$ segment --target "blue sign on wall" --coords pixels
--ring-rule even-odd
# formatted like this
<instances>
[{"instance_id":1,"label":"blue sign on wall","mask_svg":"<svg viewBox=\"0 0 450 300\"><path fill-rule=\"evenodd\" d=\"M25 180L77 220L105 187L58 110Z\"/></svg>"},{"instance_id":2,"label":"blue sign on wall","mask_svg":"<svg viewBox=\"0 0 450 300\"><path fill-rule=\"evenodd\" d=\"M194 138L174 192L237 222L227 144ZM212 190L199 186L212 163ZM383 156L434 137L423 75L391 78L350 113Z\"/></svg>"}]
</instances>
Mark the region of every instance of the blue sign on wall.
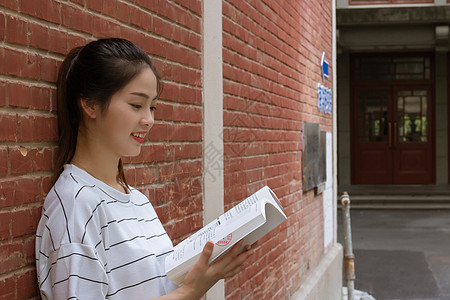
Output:
<instances>
[{"instance_id":1,"label":"blue sign on wall","mask_svg":"<svg viewBox=\"0 0 450 300\"><path fill-rule=\"evenodd\" d=\"M323 80L324 80L329 77L329 64L325 59L325 52L323 52L321 60L321 64Z\"/></svg>"},{"instance_id":2,"label":"blue sign on wall","mask_svg":"<svg viewBox=\"0 0 450 300\"><path fill-rule=\"evenodd\" d=\"M319 111L326 112L324 113L332 114L332 96L331 89L327 88L323 85L319 83L318 86L318 107Z\"/></svg>"}]
</instances>

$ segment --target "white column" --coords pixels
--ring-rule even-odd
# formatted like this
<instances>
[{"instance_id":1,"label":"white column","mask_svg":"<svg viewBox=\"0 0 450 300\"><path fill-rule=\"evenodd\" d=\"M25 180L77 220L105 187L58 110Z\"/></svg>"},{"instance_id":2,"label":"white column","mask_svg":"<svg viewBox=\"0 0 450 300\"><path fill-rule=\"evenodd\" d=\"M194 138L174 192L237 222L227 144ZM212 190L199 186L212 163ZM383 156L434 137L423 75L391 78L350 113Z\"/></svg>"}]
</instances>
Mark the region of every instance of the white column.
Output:
<instances>
[{"instance_id":1,"label":"white column","mask_svg":"<svg viewBox=\"0 0 450 300\"><path fill-rule=\"evenodd\" d=\"M224 212L224 186L223 143L222 137L223 125L223 94L222 23L222 0L202 0L202 7L203 17L202 28L203 32L202 41L202 54L203 110L203 185L204 223L206 224ZM220 280L207 294L207 299L216 300L225 299L225 292L224 281Z\"/></svg>"},{"instance_id":2,"label":"white column","mask_svg":"<svg viewBox=\"0 0 450 300\"><path fill-rule=\"evenodd\" d=\"M336 25L336 2L332 0L332 76L333 80L332 93L333 100L332 101L333 105L332 107L333 115L332 119L333 124L332 128L332 147L333 151L332 160L333 164L332 169L333 177L332 175L333 193L333 197L334 227L334 243L338 242L337 241L337 204L339 200L337 193L338 193L338 187L337 174L338 170L337 165L338 158L337 149L337 89L337 66Z\"/></svg>"}]
</instances>

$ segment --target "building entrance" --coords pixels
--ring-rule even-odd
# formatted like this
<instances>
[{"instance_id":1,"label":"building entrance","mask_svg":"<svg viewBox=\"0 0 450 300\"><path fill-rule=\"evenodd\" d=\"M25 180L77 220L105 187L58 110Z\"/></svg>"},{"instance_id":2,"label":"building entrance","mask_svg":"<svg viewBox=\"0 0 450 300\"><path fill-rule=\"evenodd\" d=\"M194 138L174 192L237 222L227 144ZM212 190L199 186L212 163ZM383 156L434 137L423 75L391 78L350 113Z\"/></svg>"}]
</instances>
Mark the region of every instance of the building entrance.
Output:
<instances>
[{"instance_id":1,"label":"building entrance","mask_svg":"<svg viewBox=\"0 0 450 300\"><path fill-rule=\"evenodd\" d=\"M354 73L354 77L352 81L352 124L351 129L352 151L352 184L429 184L434 183L434 168L433 91L433 85L430 78L431 70L431 60L429 56L409 56L405 57L387 56L380 57L374 56L355 56L352 61Z\"/></svg>"}]
</instances>

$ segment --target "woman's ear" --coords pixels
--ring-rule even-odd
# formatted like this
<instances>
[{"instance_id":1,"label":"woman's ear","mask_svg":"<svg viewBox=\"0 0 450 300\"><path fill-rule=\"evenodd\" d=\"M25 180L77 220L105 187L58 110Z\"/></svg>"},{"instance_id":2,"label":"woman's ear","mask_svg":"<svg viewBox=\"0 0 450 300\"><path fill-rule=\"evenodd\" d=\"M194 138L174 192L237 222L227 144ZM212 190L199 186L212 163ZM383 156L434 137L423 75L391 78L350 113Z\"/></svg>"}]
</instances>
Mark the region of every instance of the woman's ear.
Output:
<instances>
[{"instance_id":1,"label":"woman's ear","mask_svg":"<svg viewBox=\"0 0 450 300\"><path fill-rule=\"evenodd\" d=\"M80 103L82 109L87 116L92 119L96 119L100 109L99 105L95 103L95 101L85 98L81 98Z\"/></svg>"}]
</instances>

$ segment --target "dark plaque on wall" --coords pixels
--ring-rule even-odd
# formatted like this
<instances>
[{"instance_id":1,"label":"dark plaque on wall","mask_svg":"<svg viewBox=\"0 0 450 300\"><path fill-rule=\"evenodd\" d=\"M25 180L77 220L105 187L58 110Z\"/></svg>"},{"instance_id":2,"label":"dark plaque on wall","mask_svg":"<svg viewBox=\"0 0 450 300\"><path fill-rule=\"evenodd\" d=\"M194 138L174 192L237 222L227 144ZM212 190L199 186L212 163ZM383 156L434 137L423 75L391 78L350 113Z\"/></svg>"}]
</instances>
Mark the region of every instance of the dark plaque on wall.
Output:
<instances>
[{"instance_id":1,"label":"dark plaque on wall","mask_svg":"<svg viewBox=\"0 0 450 300\"><path fill-rule=\"evenodd\" d=\"M302 126L302 163L303 185L303 190L307 191L320 185L326 181L326 132L319 129L319 124L304 122Z\"/></svg>"}]
</instances>

